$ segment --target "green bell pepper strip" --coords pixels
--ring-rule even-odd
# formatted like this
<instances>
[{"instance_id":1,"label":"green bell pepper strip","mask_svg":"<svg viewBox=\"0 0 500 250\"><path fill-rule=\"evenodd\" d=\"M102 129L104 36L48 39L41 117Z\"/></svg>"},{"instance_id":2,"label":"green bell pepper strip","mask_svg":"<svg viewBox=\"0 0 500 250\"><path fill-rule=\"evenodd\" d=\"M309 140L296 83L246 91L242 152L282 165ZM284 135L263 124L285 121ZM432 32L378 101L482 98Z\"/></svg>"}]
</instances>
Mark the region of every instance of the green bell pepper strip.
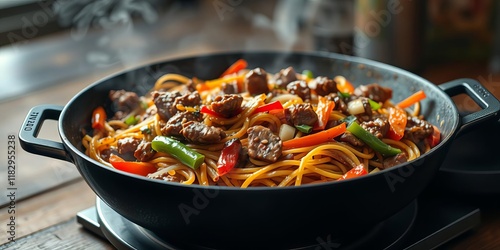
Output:
<instances>
[{"instance_id":1,"label":"green bell pepper strip","mask_svg":"<svg viewBox=\"0 0 500 250\"><path fill-rule=\"evenodd\" d=\"M130 114L130 115L126 117L124 123L130 126L131 125L135 125L139 120L140 119L133 114Z\"/></svg>"},{"instance_id":2,"label":"green bell pepper strip","mask_svg":"<svg viewBox=\"0 0 500 250\"><path fill-rule=\"evenodd\" d=\"M385 143L359 125L357 122L354 121L349 124L349 122L346 129L373 149L378 152L384 155L389 156L396 155L402 152L400 149L391 147L391 146Z\"/></svg>"},{"instance_id":3,"label":"green bell pepper strip","mask_svg":"<svg viewBox=\"0 0 500 250\"><path fill-rule=\"evenodd\" d=\"M159 152L167 153L171 155L177 159L184 164L193 169L197 169L204 162L205 156L191 149L182 143L177 140L164 136L156 136L153 140L151 145L153 149Z\"/></svg>"},{"instance_id":4,"label":"green bell pepper strip","mask_svg":"<svg viewBox=\"0 0 500 250\"><path fill-rule=\"evenodd\" d=\"M302 73L302 75L306 76L307 78L312 79L314 78L313 72L309 70L303 70Z\"/></svg>"},{"instance_id":5,"label":"green bell pepper strip","mask_svg":"<svg viewBox=\"0 0 500 250\"><path fill-rule=\"evenodd\" d=\"M370 99L368 99L370 105L372 110L376 110L380 109L382 105L381 104Z\"/></svg>"},{"instance_id":6,"label":"green bell pepper strip","mask_svg":"<svg viewBox=\"0 0 500 250\"><path fill-rule=\"evenodd\" d=\"M338 95L343 98L349 98L351 95L349 93L343 92L338 92Z\"/></svg>"}]
</instances>

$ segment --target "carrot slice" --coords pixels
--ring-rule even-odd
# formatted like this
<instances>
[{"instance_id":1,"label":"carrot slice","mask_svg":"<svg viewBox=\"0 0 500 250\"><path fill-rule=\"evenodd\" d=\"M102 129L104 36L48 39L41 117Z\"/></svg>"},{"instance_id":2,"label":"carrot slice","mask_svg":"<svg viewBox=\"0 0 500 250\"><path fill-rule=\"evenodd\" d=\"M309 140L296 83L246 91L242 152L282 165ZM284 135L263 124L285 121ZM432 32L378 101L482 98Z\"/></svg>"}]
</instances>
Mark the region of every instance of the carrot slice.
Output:
<instances>
[{"instance_id":1,"label":"carrot slice","mask_svg":"<svg viewBox=\"0 0 500 250\"><path fill-rule=\"evenodd\" d=\"M409 107L418 102L426 98L426 95L424 91L422 90L420 90L411 95L397 104L396 106L403 109Z\"/></svg>"}]
</instances>

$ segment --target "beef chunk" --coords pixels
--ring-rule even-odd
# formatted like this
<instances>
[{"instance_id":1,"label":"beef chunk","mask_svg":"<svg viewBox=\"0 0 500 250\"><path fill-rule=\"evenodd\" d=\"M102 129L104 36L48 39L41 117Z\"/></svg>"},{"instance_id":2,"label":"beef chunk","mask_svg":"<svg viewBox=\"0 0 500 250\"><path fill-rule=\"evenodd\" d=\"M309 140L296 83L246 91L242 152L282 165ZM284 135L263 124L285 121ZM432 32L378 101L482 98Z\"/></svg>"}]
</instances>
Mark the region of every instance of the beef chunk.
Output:
<instances>
[{"instance_id":1,"label":"beef chunk","mask_svg":"<svg viewBox=\"0 0 500 250\"><path fill-rule=\"evenodd\" d=\"M195 92L196 90L196 86L193 80L189 79L189 81L185 84L185 88L187 92Z\"/></svg>"},{"instance_id":2,"label":"beef chunk","mask_svg":"<svg viewBox=\"0 0 500 250\"><path fill-rule=\"evenodd\" d=\"M184 123L181 132L185 139L191 142L198 143L207 144L211 144L220 142L226 135L224 131L220 128L212 126L208 126L203 123L195 121L189 121L191 122Z\"/></svg>"},{"instance_id":3,"label":"beef chunk","mask_svg":"<svg viewBox=\"0 0 500 250\"><path fill-rule=\"evenodd\" d=\"M180 104L184 106L191 107L197 106L201 105L201 98L198 92L196 90L195 92L187 93L181 96L175 98L174 105L175 108L177 104Z\"/></svg>"},{"instance_id":4,"label":"beef chunk","mask_svg":"<svg viewBox=\"0 0 500 250\"><path fill-rule=\"evenodd\" d=\"M115 147L109 147L111 148L107 148L101 151L100 152L100 157L104 160L108 162L109 162L109 157L110 159L111 154L118 155L120 155Z\"/></svg>"},{"instance_id":5,"label":"beef chunk","mask_svg":"<svg viewBox=\"0 0 500 250\"><path fill-rule=\"evenodd\" d=\"M134 92L130 92L123 90L111 90L109 93L109 97L112 101L113 109L115 112L114 119L122 119L126 117L126 116L140 105L140 100L138 95Z\"/></svg>"},{"instance_id":6,"label":"beef chunk","mask_svg":"<svg viewBox=\"0 0 500 250\"><path fill-rule=\"evenodd\" d=\"M235 81L232 82L224 83L221 85L221 89L224 94L238 94L239 92L238 85L239 84Z\"/></svg>"},{"instance_id":7,"label":"beef chunk","mask_svg":"<svg viewBox=\"0 0 500 250\"><path fill-rule=\"evenodd\" d=\"M381 115L377 117L372 117L375 119L367 121L361 123L361 126L366 130L378 138L381 139L385 136L388 131L390 126L386 117Z\"/></svg>"},{"instance_id":8,"label":"beef chunk","mask_svg":"<svg viewBox=\"0 0 500 250\"><path fill-rule=\"evenodd\" d=\"M271 130L265 127L261 126L252 126L247 130L248 136L248 153L250 157L258 160L262 160L271 163L276 162L281 155L282 151L282 142L278 135L273 134Z\"/></svg>"},{"instance_id":9,"label":"beef chunk","mask_svg":"<svg viewBox=\"0 0 500 250\"><path fill-rule=\"evenodd\" d=\"M394 156L384 159L382 166L383 169L391 168L392 167L408 161L407 157L405 153L401 153Z\"/></svg>"},{"instance_id":10,"label":"beef chunk","mask_svg":"<svg viewBox=\"0 0 500 250\"><path fill-rule=\"evenodd\" d=\"M316 77L314 80L316 84L316 88L315 90L318 95L322 96L326 96L331 93L337 93L338 91L336 82L333 81L333 80L326 77Z\"/></svg>"},{"instance_id":11,"label":"beef chunk","mask_svg":"<svg viewBox=\"0 0 500 250\"><path fill-rule=\"evenodd\" d=\"M176 98L181 96L181 93L177 91L167 92L159 92L155 91L157 92L153 92L153 95L154 103L157 108L157 112L161 119L165 121L168 121L172 116L176 114L177 110L177 109L174 104Z\"/></svg>"},{"instance_id":12,"label":"beef chunk","mask_svg":"<svg viewBox=\"0 0 500 250\"><path fill-rule=\"evenodd\" d=\"M349 144L353 146L358 147L364 146L364 142L363 142L351 133L348 131L347 131L341 135L339 139L340 141L349 143Z\"/></svg>"},{"instance_id":13,"label":"beef chunk","mask_svg":"<svg viewBox=\"0 0 500 250\"><path fill-rule=\"evenodd\" d=\"M132 138L122 138L124 139L119 139L117 143L118 151L119 156L123 158L125 160L129 160L134 159L134 155L133 157L134 152L141 141L140 139Z\"/></svg>"},{"instance_id":14,"label":"beef chunk","mask_svg":"<svg viewBox=\"0 0 500 250\"><path fill-rule=\"evenodd\" d=\"M292 82L297 80L296 73L296 71L292 68L294 67L288 67L288 68L280 70L280 72L274 75L274 77L275 83L277 88L285 89L288 84Z\"/></svg>"},{"instance_id":15,"label":"beef chunk","mask_svg":"<svg viewBox=\"0 0 500 250\"><path fill-rule=\"evenodd\" d=\"M182 136L181 131L183 127L182 125L187 122L192 121L202 121L202 117L199 113L195 113L186 111L182 112L179 112L170 118L167 123L163 126L161 127L161 131L163 135L175 136L176 137Z\"/></svg>"},{"instance_id":16,"label":"beef chunk","mask_svg":"<svg viewBox=\"0 0 500 250\"><path fill-rule=\"evenodd\" d=\"M392 89L380 86L380 85L376 83L371 84L358 86L354 91L354 95L366 97L371 99L374 101L378 102L382 102L382 103L391 98L392 98Z\"/></svg>"},{"instance_id":17,"label":"beef chunk","mask_svg":"<svg viewBox=\"0 0 500 250\"><path fill-rule=\"evenodd\" d=\"M336 93L332 93L326 96L327 100L329 100L335 102L335 105L334 110L338 110L345 114L347 114L347 105L344 99Z\"/></svg>"},{"instance_id":18,"label":"beef chunk","mask_svg":"<svg viewBox=\"0 0 500 250\"><path fill-rule=\"evenodd\" d=\"M236 95L232 94L234 95L229 95L217 96L211 104L211 109L225 117L231 117L237 114L241 109L241 105L243 101L243 97L239 96L241 95Z\"/></svg>"},{"instance_id":19,"label":"beef chunk","mask_svg":"<svg viewBox=\"0 0 500 250\"><path fill-rule=\"evenodd\" d=\"M420 119L416 117L409 116L407 122L407 124L405 130L404 138L408 139L414 142L414 143L418 143L424 139L428 137L434 133L434 129L432 125L428 122Z\"/></svg>"},{"instance_id":20,"label":"beef chunk","mask_svg":"<svg viewBox=\"0 0 500 250\"><path fill-rule=\"evenodd\" d=\"M150 160L155 154L155 151L152 149L151 142L150 142L143 140L142 140L135 151L134 152L134 157L138 160L142 162Z\"/></svg>"},{"instance_id":21,"label":"beef chunk","mask_svg":"<svg viewBox=\"0 0 500 250\"><path fill-rule=\"evenodd\" d=\"M177 91L172 92L154 92L153 94L154 102L157 108L157 111L160 117L165 121L167 121L178 112L176 105L180 104L191 107L201 105L201 98L197 92L188 93L183 95Z\"/></svg>"},{"instance_id":22,"label":"beef chunk","mask_svg":"<svg viewBox=\"0 0 500 250\"><path fill-rule=\"evenodd\" d=\"M291 122L294 126L299 125L307 125L312 126L318 121L318 117L316 113L313 109L310 103L304 103L302 104L296 104L291 106L287 109L285 111Z\"/></svg>"},{"instance_id":23,"label":"beef chunk","mask_svg":"<svg viewBox=\"0 0 500 250\"><path fill-rule=\"evenodd\" d=\"M156 115L157 111L157 109L155 105L151 105L153 106L148 107L144 113L142 115L142 119L143 121L155 115Z\"/></svg>"},{"instance_id":24,"label":"beef chunk","mask_svg":"<svg viewBox=\"0 0 500 250\"><path fill-rule=\"evenodd\" d=\"M331 128L335 127L335 126L339 125L345 121L339 120L329 120L326 125L325 128L325 130Z\"/></svg>"},{"instance_id":25,"label":"beef chunk","mask_svg":"<svg viewBox=\"0 0 500 250\"><path fill-rule=\"evenodd\" d=\"M311 91L306 82L301 80L297 80L299 81L295 81L288 84L286 88L289 93L294 94L300 97L303 101L310 100L311 98Z\"/></svg>"},{"instance_id":26,"label":"beef chunk","mask_svg":"<svg viewBox=\"0 0 500 250\"><path fill-rule=\"evenodd\" d=\"M256 68L246 73L244 81L246 90L248 91L250 95L255 96L260 94L264 94L269 92L269 90L266 71L260 68Z\"/></svg>"},{"instance_id":27,"label":"beef chunk","mask_svg":"<svg viewBox=\"0 0 500 250\"><path fill-rule=\"evenodd\" d=\"M184 178L179 175L180 174L171 175L164 169L159 169L159 170L153 173L148 174L147 177L151 179L155 179L162 180L170 182L181 182Z\"/></svg>"}]
</instances>

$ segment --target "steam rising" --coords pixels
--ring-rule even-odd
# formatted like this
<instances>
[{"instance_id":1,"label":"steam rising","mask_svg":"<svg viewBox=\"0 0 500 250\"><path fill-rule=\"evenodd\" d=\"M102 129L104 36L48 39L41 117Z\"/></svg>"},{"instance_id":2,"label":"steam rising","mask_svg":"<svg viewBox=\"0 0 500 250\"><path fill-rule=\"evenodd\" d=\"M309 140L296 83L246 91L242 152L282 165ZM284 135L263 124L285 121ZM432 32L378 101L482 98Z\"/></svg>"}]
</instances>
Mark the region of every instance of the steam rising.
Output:
<instances>
[{"instance_id":1,"label":"steam rising","mask_svg":"<svg viewBox=\"0 0 500 250\"><path fill-rule=\"evenodd\" d=\"M288 51L297 50L312 50L310 35L301 27L307 6L307 1L276 1L274 5L267 1L230 1L220 0L192 2L176 1L172 3L152 0L109 0L103 1L88 0L84 1L56 1L55 10L60 16L61 24L71 26L73 39L86 43L92 43L84 56L88 64L98 67L123 66L136 66L148 61L162 60L166 58L193 55L212 52L241 50L245 51L260 50Z\"/></svg>"}]
</instances>

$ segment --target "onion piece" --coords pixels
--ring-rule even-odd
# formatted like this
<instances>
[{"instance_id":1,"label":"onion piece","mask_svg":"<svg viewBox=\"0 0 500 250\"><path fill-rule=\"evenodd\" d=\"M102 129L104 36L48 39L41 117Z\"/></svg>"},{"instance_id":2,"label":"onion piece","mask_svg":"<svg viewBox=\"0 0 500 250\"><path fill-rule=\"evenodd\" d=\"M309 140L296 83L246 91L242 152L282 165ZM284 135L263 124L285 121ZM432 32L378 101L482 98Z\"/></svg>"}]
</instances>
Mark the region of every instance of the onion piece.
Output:
<instances>
[{"instance_id":1,"label":"onion piece","mask_svg":"<svg viewBox=\"0 0 500 250\"><path fill-rule=\"evenodd\" d=\"M286 141L291 139L294 138L295 132L296 129L293 127L287 124L282 124L280 127L279 132L279 136L282 141Z\"/></svg>"},{"instance_id":2,"label":"onion piece","mask_svg":"<svg viewBox=\"0 0 500 250\"><path fill-rule=\"evenodd\" d=\"M365 110L362 102L361 99L357 99L352 101L347 104L347 112L348 110L349 114L354 115L360 114L365 112Z\"/></svg>"}]
</instances>

